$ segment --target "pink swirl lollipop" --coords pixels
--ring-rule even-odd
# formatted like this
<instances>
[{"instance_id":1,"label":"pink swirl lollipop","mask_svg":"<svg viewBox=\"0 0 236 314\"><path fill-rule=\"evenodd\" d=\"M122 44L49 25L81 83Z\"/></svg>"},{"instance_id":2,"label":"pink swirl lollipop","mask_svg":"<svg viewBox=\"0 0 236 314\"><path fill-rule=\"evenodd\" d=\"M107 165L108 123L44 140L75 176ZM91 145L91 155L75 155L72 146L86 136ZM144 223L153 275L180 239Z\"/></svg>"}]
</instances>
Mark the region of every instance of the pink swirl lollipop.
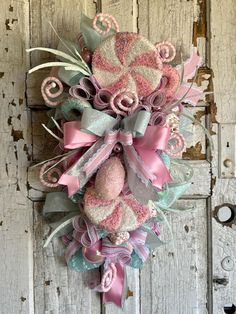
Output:
<instances>
[{"instance_id":1,"label":"pink swirl lollipop","mask_svg":"<svg viewBox=\"0 0 236 314\"><path fill-rule=\"evenodd\" d=\"M95 77L102 88L107 88L113 93L121 89L126 88L138 94L138 96L146 96L153 92L157 87L160 81L162 74L162 62L157 51L155 46L145 38L135 33L123 32L109 37L104 41L101 44L94 52L92 62L92 69Z\"/></svg>"},{"instance_id":2,"label":"pink swirl lollipop","mask_svg":"<svg viewBox=\"0 0 236 314\"><path fill-rule=\"evenodd\" d=\"M159 43L158 44L157 42L156 47L160 56L164 63L165 62L170 62L175 58L176 54L176 50L174 46L169 42L168 41L164 41Z\"/></svg>"},{"instance_id":3,"label":"pink swirl lollipop","mask_svg":"<svg viewBox=\"0 0 236 314\"><path fill-rule=\"evenodd\" d=\"M55 167L54 167L45 173L44 173L47 169L48 168L55 164L58 161L50 161L46 163L41 167L39 177L42 184L48 187L56 187L59 185L58 182L62 174L62 172L59 168Z\"/></svg>"},{"instance_id":4,"label":"pink swirl lollipop","mask_svg":"<svg viewBox=\"0 0 236 314\"><path fill-rule=\"evenodd\" d=\"M41 92L44 100L46 104L50 107L54 107L59 105L60 103L59 95L60 96L61 96L63 92L64 89L62 84L60 80L58 78L50 76L44 79L41 86Z\"/></svg>"},{"instance_id":5,"label":"pink swirl lollipop","mask_svg":"<svg viewBox=\"0 0 236 314\"><path fill-rule=\"evenodd\" d=\"M112 96L110 100L110 106L113 111L119 115L125 116L126 115L133 112L138 108L139 102L137 95L127 89L121 89L123 90L119 90L115 93Z\"/></svg>"}]
</instances>

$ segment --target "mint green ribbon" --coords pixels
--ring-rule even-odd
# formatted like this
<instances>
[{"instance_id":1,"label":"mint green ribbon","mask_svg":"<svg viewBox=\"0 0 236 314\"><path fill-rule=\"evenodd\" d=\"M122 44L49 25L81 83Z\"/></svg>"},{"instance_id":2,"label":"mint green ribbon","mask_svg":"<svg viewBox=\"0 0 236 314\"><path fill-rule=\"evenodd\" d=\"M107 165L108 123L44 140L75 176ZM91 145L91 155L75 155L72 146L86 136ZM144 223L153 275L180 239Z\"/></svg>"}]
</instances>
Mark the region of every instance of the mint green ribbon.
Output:
<instances>
[{"instance_id":1,"label":"mint green ribbon","mask_svg":"<svg viewBox=\"0 0 236 314\"><path fill-rule=\"evenodd\" d=\"M78 205L72 202L68 197L67 193L61 192L52 192L47 194L45 202L43 209L43 215L51 221L54 221L56 216L61 213L65 213L67 215L58 221L50 223L50 227L52 228L52 232L45 242L44 247L47 247L48 245L54 237L59 237L69 233L73 230L72 222L74 217L78 215L80 212Z\"/></svg>"},{"instance_id":2,"label":"mint green ribbon","mask_svg":"<svg viewBox=\"0 0 236 314\"><path fill-rule=\"evenodd\" d=\"M151 113L146 111L142 110L124 118L121 123L116 119L109 115L101 111L95 109L89 108L84 108L82 117L81 122L81 130L87 133L92 134L99 136L104 136L105 132L114 128L118 129L120 127L123 129L132 133L134 137L144 136L148 123L150 119Z\"/></svg>"}]
</instances>

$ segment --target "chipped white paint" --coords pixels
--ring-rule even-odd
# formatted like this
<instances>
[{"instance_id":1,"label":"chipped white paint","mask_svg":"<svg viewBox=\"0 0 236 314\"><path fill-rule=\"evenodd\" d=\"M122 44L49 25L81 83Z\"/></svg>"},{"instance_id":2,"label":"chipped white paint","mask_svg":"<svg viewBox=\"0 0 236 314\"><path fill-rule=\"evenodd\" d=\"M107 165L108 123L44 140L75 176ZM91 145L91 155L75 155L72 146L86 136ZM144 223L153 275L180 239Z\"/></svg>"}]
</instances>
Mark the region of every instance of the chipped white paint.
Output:
<instances>
[{"instance_id":1,"label":"chipped white paint","mask_svg":"<svg viewBox=\"0 0 236 314\"><path fill-rule=\"evenodd\" d=\"M1 201L0 212L0 310L1 314L25 313L23 314L33 313L33 274L32 263L33 259L32 240L32 205L27 196L27 174L28 158L30 155L30 117L26 109L25 90L25 84L26 66L28 62L24 51L29 44L29 5L28 1L11 1L6 0L1 3L0 26L1 38L0 61L0 90L1 104L0 108L1 126L0 139L1 137L0 165L1 169L0 182L0 197Z\"/></svg>"},{"instance_id":2,"label":"chipped white paint","mask_svg":"<svg viewBox=\"0 0 236 314\"><path fill-rule=\"evenodd\" d=\"M213 0L211 7L211 33L212 38L211 43L211 66L214 73L214 97L217 107L217 114L216 119L218 123L236 123L236 109L235 105L236 95L236 85L235 78L236 68L235 57L236 59L235 45L236 27L235 29L236 13L236 4L234 0L227 0L223 2L219 0ZM232 228L221 225L213 218L212 224L213 270L213 280L214 284L213 291L213 314L219 314L224 313L224 307L227 305L236 305L236 248L235 244L236 236L235 224ZM213 131L217 134L213 137L215 144L215 149L213 163L213 175L215 178L215 184L213 190L212 205L212 209L225 203L236 204L236 179L222 179L218 177L219 170L218 159L221 147L218 146L219 142L219 125L214 122ZM233 266L229 269L223 265L226 258L233 261ZM226 146L227 139L223 137L220 144Z\"/></svg>"}]
</instances>

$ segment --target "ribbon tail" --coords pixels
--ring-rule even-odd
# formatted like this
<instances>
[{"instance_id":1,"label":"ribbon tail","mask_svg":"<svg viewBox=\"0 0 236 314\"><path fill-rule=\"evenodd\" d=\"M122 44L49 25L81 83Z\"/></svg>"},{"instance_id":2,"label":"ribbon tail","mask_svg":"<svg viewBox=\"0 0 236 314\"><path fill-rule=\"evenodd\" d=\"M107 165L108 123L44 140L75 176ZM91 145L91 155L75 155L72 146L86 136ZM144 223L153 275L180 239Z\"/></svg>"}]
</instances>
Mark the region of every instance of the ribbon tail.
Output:
<instances>
[{"instance_id":1,"label":"ribbon tail","mask_svg":"<svg viewBox=\"0 0 236 314\"><path fill-rule=\"evenodd\" d=\"M69 197L70 197L76 193L79 189L80 187L80 183L79 178L78 176L70 175L66 174L68 173L64 173L60 178L58 182L59 184L64 185L68 187L68 193Z\"/></svg>"},{"instance_id":2,"label":"ribbon tail","mask_svg":"<svg viewBox=\"0 0 236 314\"><path fill-rule=\"evenodd\" d=\"M108 292L104 292L103 295L103 304L105 304L109 302L111 302L122 308L123 306L124 296L126 284L126 275L125 266L119 263L118 263L115 265L117 270L117 276L111 288Z\"/></svg>"},{"instance_id":3,"label":"ribbon tail","mask_svg":"<svg viewBox=\"0 0 236 314\"><path fill-rule=\"evenodd\" d=\"M158 154L158 153L153 150L147 150L137 147L135 147L144 164L148 166L150 170L149 170L152 174L152 179L151 179L153 186L154 186L159 189L162 190L164 184L169 182L173 180L172 179L168 169L162 159Z\"/></svg>"},{"instance_id":4,"label":"ribbon tail","mask_svg":"<svg viewBox=\"0 0 236 314\"><path fill-rule=\"evenodd\" d=\"M132 146L124 146L124 148L125 156L129 165L134 171L141 180L147 187L149 180L153 181L155 179L155 175L151 172L149 167L146 166L146 165L137 153L134 147Z\"/></svg>"},{"instance_id":5,"label":"ribbon tail","mask_svg":"<svg viewBox=\"0 0 236 314\"><path fill-rule=\"evenodd\" d=\"M192 47L191 55L189 59L187 59L184 63L184 79L185 81L192 78L195 74L197 68L201 65L202 61L201 57L197 54L197 49L196 47ZM176 68L178 71L181 76L181 66L177 66Z\"/></svg>"},{"instance_id":6,"label":"ribbon tail","mask_svg":"<svg viewBox=\"0 0 236 314\"><path fill-rule=\"evenodd\" d=\"M91 176L98 168L110 155L115 144L115 142L112 144L106 144L102 145L100 149L95 153L93 157L89 159L87 163L84 165L83 170L86 174L86 176Z\"/></svg>"},{"instance_id":7,"label":"ribbon tail","mask_svg":"<svg viewBox=\"0 0 236 314\"><path fill-rule=\"evenodd\" d=\"M182 84L179 89L175 95L175 97L177 100L181 100L182 99L186 102L190 103L191 105L196 106L198 102L203 94L203 88L194 85L190 88L191 85L189 84ZM184 96L184 100L183 98Z\"/></svg>"}]
</instances>

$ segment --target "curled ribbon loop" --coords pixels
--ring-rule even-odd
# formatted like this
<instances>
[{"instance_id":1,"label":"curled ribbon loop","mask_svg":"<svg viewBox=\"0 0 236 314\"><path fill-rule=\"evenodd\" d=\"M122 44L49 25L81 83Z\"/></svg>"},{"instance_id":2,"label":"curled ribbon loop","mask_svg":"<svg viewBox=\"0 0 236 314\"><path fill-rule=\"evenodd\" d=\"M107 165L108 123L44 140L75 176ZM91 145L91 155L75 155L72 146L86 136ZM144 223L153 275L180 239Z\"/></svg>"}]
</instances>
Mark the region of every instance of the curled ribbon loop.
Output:
<instances>
[{"instance_id":1,"label":"curled ribbon loop","mask_svg":"<svg viewBox=\"0 0 236 314\"><path fill-rule=\"evenodd\" d=\"M80 216L78 216L73 220L73 224L74 230L73 235L74 239L75 239L82 244L83 247L89 247L95 244L99 239L98 233L97 232L97 228L84 217Z\"/></svg>"}]
</instances>

